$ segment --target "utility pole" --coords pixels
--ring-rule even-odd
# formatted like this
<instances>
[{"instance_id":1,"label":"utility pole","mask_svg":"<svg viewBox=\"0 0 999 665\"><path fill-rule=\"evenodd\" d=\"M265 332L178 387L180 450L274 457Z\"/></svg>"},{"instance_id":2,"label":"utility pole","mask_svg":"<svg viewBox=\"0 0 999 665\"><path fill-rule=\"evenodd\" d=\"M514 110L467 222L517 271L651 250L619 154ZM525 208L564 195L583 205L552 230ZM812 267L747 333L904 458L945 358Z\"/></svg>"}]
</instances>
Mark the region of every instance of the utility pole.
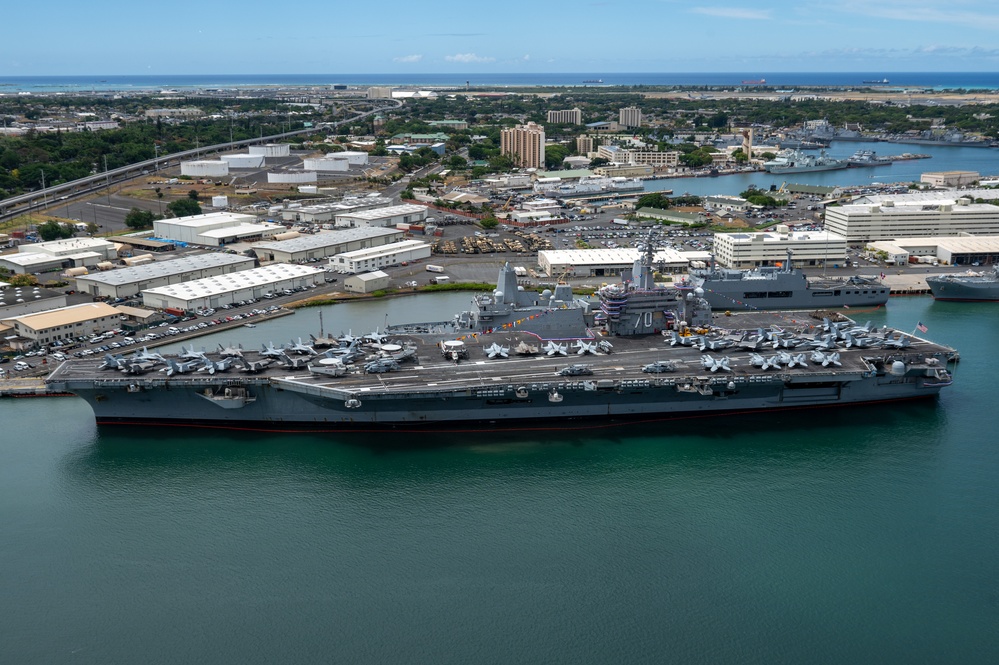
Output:
<instances>
[{"instance_id":1,"label":"utility pole","mask_svg":"<svg viewBox=\"0 0 999 665\"><path fill-rule=\"evenodd\" d=\"M43 210L47 209L47 202L45 177L45 173L43 169L40 169L41 180L42 182L43 204Z\"/></svg>"}]
</instances>

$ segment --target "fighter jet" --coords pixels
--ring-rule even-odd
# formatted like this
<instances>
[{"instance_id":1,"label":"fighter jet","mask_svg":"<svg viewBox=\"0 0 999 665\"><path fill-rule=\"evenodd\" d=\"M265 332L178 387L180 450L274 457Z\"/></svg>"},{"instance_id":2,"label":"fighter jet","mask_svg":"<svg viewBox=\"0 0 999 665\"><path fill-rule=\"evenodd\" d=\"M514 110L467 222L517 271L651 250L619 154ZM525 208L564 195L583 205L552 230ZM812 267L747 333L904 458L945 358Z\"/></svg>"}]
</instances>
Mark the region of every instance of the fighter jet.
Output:
<instances>
[{"instance_id":1,"label":"fighter jet","mask_svg":"<svg viewBox=\"0 0 999 665\"><path fill-rule=\"evenodd\" d=\"M597 344L588 342L584 340L578 340L572 345L578 350L576 351L577 355L593 354L597 355Z\"/></svg>"},{"instance_id":2,"label":"fighter jet","mask_svg":"<svg viewBox=\"0 0 999 665\"><path fill-rule=\"evenodd\" d=\"M838 352L833 352L827 353L820 350L813 350L809 359L814 363L821 364L824 368L832 364L837 366L841 366L840 355Z\"/></svg>"},{"instance_id":3,"label":"fighter jet","mask_svg":"<svg viewBox=\"0 0 999 665\"><path fill-rule=\"evenodd\" d=\"M258 354L263 357L277 358L284 355L284 350L273 346L273 342L269 342L268 344L262 345L262 349Z\"/></svg>"},{"instance_id":4,"label":"fighter jet","mask_svg":"<svg viewBox=\"0 0 999 665\"><path fill-rule=\"evenodd\" d=\"M609 341L601 339L597 344L599 350L608 355L612 353L613 345Z\"/></svg>"},{"instance_id":5,"label":"fighter jet","mask_svg":"<svg viewBox=\"0 0 999 665\"><path fill-rule=\"evenodd\" d=\"M101 369L121 369L126 363L125 358L121 355L117 354L113 355L109 353L105 353L105 361L98 367Z\"/></svg>"},{"instance_id":6,"label":"fighter jet","mask_svg":"<svg viewBox=\"0 0 999 665\"><path fill-rule=\"evenodd\" d=\"M731 371L729 364L729 358L725 357L717 359L708 355L702 355L701 359L702 365L704 368L709 370L714 373L720 370L725 371Z\"/></svg>"},{"instance_id":7,"label":"fighter jet","mask_svg":"<svg viewBox=\"0 0 999 665\"><path fill-rule=\"evenodd\" d=\"M380 333L377 327L376 330L363 336L363 341L379 344L383 343L388 338L387 334Z\"/></svg>"},{"instance_id":8,"label":"fighter jet","mask_svg":"<svg viewBox=\"0 0 999 665\"><path fill-rule=\"evenodd\" d=\"M173 375L186 373L197 370L202 364L202 360L191 360L179 363L171 359L166 360L167 366L159 371L165 372L168 377Z\"/></svg>"},{"instance_id":9,"label":"fighter jet","mask_svg":"<svg viewBox=\"0 0 999 665\"><path fill-rule=\"evenodd\" d=\"M176 357L186 360L195 360L203 358L205 354L204 348L202 351L196 351L192 343L189 349L181 345L181 352Z\"/></svg>"},{"instance_id":10,"label":"fighter jet","mask_svg":"<svg viewBox=\"0 0 999 665\"><path fill-rule=\"evenodd\" d=\"M311 358L299 357L290 357L287 355L283 354L277 358L278 362L291 369L298 369L305 368L311 360Z\"/></svg>"},{"instance_id":11,"label":"fighter jet","mask_svg":"<svg viewBox=\"0 0 999 665\"><path fill-rule=\"evenodd\" d=\"M234 358L234 361L241 370L248 373L257 373L264 370L273 362L271 358L265 358L261 360L253 361L249 361L240 356Z\"/></svg>"},{"instance_id":12,"label":"fighter jet","mask_svg":"<svg viewBox=\"0 0 999 665\"><path fill-rule=\"evenodd\" d=\"M333 337L317 337L311 334L309 335L315 348L323 348L338 347L340 344L340 340Z\"/></svg>"},{"instance_id":13,"label":"fighter jet","mask_svg":"<svg viewBox=\"0 0 999 665\"><path fill-rule=\"evenodd\" d=\"M736 346L739 350L758 351L761 347L765 339L762 334L754 334L746 332L738 342L736 342Z\"/></svg>"},{"instance_id":14,"label":"fighter jet","mask_svg":"<svg viewBox=\"0 0 999 665\"><path fill-rule=\"evenodd\" d=\"M549 341L542 349L548 356L558 355L567 356L567 344L559 344L553 341Z\"/></svg>"},{"instance_id":15,"label":"fighter jet","mask_svg":"<svg viewBox=\"0 0 999 665\"><path fill-rule=\"evenodd\" d=\"M561 376L573 376L592 375L593 373L592 369L587 365L581 364L572 364L561 369L556 372L556 375Z\"/></svg>"},{"instance_id":16,"label":"fighter jet","mask_svg":"<svg viewBox=\"0 0 999 665\"><path fill-rule=\"evenodd\" d=\"M733 342L723 338L711 338L699 335L695 344L700 351L721 351L732 346Z\"/></svg>"},{"instance_id":17,"label":"fighter jet","mask_svg":"<svg viewBox=\"0 0 999 665\"><path fill-rule=\"evenodd\" d=\"M831 333L827 333L807 343L809 348L818 349L823 349L828 350L837 348L837 344L835 335Z\"/></svg>"},{"instance_id":18,"label":"fighter jet","mask_svg":"<svg viewBox=\"0 0 999 665\"><path fill-rule=\"evenodd\" d=\"M225 347L218 343L219 352L222 357L242 357L243 351L241 345Z\"/></svg>"},{"instance_id":19,"label":"fighter jet","mask_svg":"<svg viewBox=\"0 0 999 665\"><path fill-rule=\"evenodd\" d=\"M218 361L214 361L206 356L202 358L203 365L198 371L206 372L213 376L216 372L224 372L231 368L236 362L236 357L230 357L224 358Z\"/></svg>"},{"instance_id":20,"label":"fighter jet","mask_svg":"<svg viewBox=\"0 0 999 665\"><path fill-rule=\"evenodd\" d=\"M672 372L676 371L677 367L676 363L672 361L665 361L661 360L645 365L642 369L643 372L648 373L659 373Z\"/></svg>"},{"instance_id":21,"label":"fighter jet","mask_svg":"<svg viewBox=\"0 0 999 665\"><path fill-rule=\"evenodd\" d=\"M345 335L341 330L341 335L337 340L342 344L350 344L356 340L359 340L359 338L353 336L351 329Z\"/></svg>"},{"instance_id":22,"label":"fighter jet","mask_svg":"<svg viewBox=\"0 0 999 665\"><path fill-rule=\"evenodd\" d=\"M140 351L136 351L133 355L133 360L140 362L154 362L165 363L165 359L161 354L154 352L149 352L145 346Z\"/></svg>"},{"instance_id":23,"label":"fighter jet","mask_svg":"<svg viewBox=\"0 0 999 665\"><path fill-rule=\"evenodd\" d=\"M297 343L292 340L290 346L286 347L292 353L303 355L316 355L317 353L312 346L304 344L299 336Z\"/></svg>"},{"instance_id":24,"label":"fighter jet","mask_svg":"<svg viewBox=\"0 0 999 665\"><path fill-rule=\"evenodd\" d=\"M881 343L882 348L903 349L909 347L911 343L908 338L900 335L897 337L890 335L884 339Z\"/></svg>"},{"instance_id":25,"label":"fighter jet","mask_svg":"<svg viewBox=\"0 0 999 665\"><path fill-rule=\"evenodd\" d=\"M849 332L845 332L845 347L850 348L854 347L861 348L868 348L873 344L875 340L869 337L858 337Z\"/></svg>"},{"instance_id":26,"label":"fighter jet","mask_svg":"<svg viewBox=\"0 0 999 665\"><path fill-rule=\"evenodd\" d=\"M501 346L495 342L493 344L485 348L484 351L489 359L494 359L498 357L508 358L510 348Z\"/></svg>"},{"instance_id":27,"label":"fighter jet","mask_svg":"<svg viewBox=\"0 0 999 665\"><path fill-rule=\"evenodd\" d=\"M690 336L681 336L675 331L670 331L668 336L670 345L673 346L679 345L684 346L692 346L694 342L694 338Z\"/></svg>"},{"instance_id":28,"label":"fighter jet","mask_svg":"<svg viewBox=\"0 0 999 665\"><path fill-rule=\"evenodd\" d=\"M158 362L149 360L139 361L129 359L122 367L118 368L124 373L134 375L143 374L155 368Z\"/></svg>"},{"instance_id":29,"label":"fighter jet","mask_svg":"<svg viewBox=\"0 0 999 665\"><path fill-rule=\"evenodd\" d=\"M784 335L785 336L780 336L774 339L773 344L773 349L781 348L792 349L798 346L802 343L802 340L796 337Z\"/></svg>"},{"instance_id":30,"label":"fighter jet","mask_svg":"<svg viewBox=\"0 0 999 665\"><path fill-rule=\"evenodd\" d=\"M766 358L759 354L755 353L750 355L751 366L758 367L762 370L765 371L769 369L780 369L780 364L779 359L777 355L771 356L770 358Z\"/></svg>"},{"instance_id":31,"label":"fighter jet","mask_svg":"<svg viewBox=\"0 0 999 665\"><path fill-rule=\"evenodd\" d=\"M793 368L796 366L804 367L806 358L805 354L791 354L784 352L779 352L777 356L780 364L785 366L789 369Z\"/></svg>"}]
</instances>

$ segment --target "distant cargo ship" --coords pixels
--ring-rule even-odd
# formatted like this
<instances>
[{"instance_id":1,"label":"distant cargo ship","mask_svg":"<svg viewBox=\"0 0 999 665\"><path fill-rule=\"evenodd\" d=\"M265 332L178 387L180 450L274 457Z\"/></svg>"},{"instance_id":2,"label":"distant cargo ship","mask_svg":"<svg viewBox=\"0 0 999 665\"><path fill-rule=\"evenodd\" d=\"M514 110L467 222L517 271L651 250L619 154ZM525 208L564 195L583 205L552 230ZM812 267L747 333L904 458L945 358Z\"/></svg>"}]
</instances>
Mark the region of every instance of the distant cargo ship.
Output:
<instances>
[{"instance_id":1,"label":"distant cargo ship","mask_svg":"<svg viewBox=\"0 0 999 665\"><path fill-rule=\"evenodd\" d=\"M864 80L863 83L866 84L873 84L886 85L891 82L886 78L879 80Z\"/></svg>"},{"instance_id":2,"label":"distant cargo ship","mask_svg":"<svg viewBox=\"0 0 999 665\"><path fill-rule=\"evenodd\" d=\"M741 84L750 85L762 85L767 83L765 78L760 79L753 79L743 80Z\"/></svg>"},{"instance_id":3,"label":"distant cargo ship","mask_svg":"<svg viewBox=\"0 0 999 665\"><path fill-rule=\"evenodd\" d=\"M584 83L590 83L599 84L603 83L603 79L588 79L581 81Z\"/></svg>"}]
</instances>

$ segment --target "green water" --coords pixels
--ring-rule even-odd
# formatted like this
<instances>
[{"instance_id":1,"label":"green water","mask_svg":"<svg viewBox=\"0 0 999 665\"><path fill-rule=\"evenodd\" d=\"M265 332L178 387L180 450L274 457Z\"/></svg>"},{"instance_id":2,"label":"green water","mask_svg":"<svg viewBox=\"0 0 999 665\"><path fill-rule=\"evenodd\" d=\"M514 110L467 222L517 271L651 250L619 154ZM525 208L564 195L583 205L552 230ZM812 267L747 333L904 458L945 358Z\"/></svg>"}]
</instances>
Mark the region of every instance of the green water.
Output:
<instances>
[{"instance_id":1,"label":"green water","mask_svg":"<svg viewBox=\"0 0 999 665\"><path fill-rule=\"evenodd\" d=\"M929 337L962 351L955 384L936 401L861 408L712 418L641 426L434 437L258 435L180 430L95 429L89 407L77 399L0 401L0 661L7 663L273 663L277 662L424 663L994 663L999 657L999 452L996 433L997 307L900 298L869 318L909 331L922 319Z\"/></svg>"}]
</instances>

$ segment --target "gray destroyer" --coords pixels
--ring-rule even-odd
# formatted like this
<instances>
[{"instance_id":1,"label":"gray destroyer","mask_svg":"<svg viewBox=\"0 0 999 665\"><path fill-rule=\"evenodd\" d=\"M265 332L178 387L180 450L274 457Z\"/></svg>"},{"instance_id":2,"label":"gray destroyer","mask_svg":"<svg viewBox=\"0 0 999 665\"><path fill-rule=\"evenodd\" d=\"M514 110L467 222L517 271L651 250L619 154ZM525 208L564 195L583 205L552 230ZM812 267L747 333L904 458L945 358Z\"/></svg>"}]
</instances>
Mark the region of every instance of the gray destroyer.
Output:
<instances>
[{"instance_id":1,"label":"gray destroyer","mask_svg":"<svg viewBox=\"0 0 999 665\"><path fill-rule=\"evenodd\" d=\"M255 430L303 429L334 432L377 429L434 431L485 423L493 430L508 426L550 428L572 419L596 419L604 424L630 418L658 420L720 413L870 403L933 397L953 381L946 365L955 351L911 335L838 321L796 322L775 313L715 314L698 289L681 290L653 283L650 249L625 281L598 291L599 308L591 314L579 307L527 309L488 332L405 332L323 340L330 348L324 352L305 343L253 351L231 348L215 353L188 352L170 359L146 350L132 355L66 361L47 380L52 388L75 393L91 404L98 424L170 425ZM565 318L549 334L538 324L556 312Z\"/></svg>"},{"instance_id":2,"label":"gray destroyer","mask_svg":"<svg viewBox=\"0 0 999 665\"><path fill-rule=\"evenodd\" d=\"M715 310L737 311L742 310L761 310L832 309L846 307L877 307L885 304L890 296L890 288L878 280L861 276L842 278L817 278L810 281L801 270L793 268L790 254L783 266L761 267L749 270L741 270L718 268L713 264L706 269L691 269L689 281L677 285L682 289L701 288L704 297Z\"/></svg>"},{"instance_id":3,"label":"gray destroyer","mask_svg":"<svg viewBox=\"0 0 999 665\"><path fill-rule=\"evenodd\" d=\"M938 300L949 301L999 301L999 265L995 265L990 273L974 273L937 275L926 278L926 282L934 298Z\"/></svg>"}]
</instances>

